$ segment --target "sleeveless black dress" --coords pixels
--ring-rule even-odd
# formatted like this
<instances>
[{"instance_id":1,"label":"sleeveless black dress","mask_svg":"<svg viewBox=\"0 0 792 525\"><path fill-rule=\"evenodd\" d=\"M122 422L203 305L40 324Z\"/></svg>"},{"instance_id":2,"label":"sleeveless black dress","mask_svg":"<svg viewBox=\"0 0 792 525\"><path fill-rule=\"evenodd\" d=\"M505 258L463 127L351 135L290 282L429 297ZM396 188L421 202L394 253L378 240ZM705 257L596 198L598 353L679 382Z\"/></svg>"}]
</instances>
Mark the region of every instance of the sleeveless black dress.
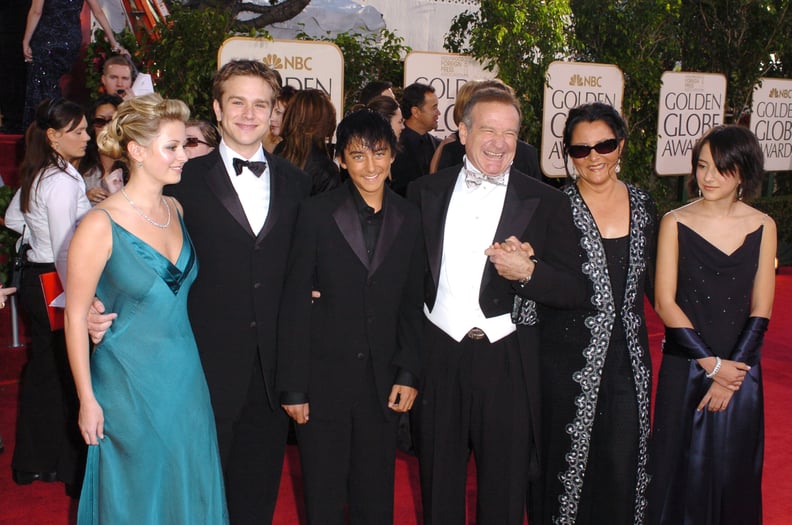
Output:
<instances>
[{"instance_id":1,"label":"sleeveless black dress","mask_svg":"<svg viewBox=\"0 0 792 525\"><path fill-rule=\"evenodd\" d=\"M726 412L695 411L712 382L695 360L664 354L659 377L651 454L653 478L650 487L649 514L651 523L674 525L756 525L762 523L761 484L764 443L763 400L761 368L757 357L740 390L733 395ZM708 346L721 358L729 358L750 315L750 302L758 262L763 226L747 235L742 245L731 254L724 253L684 224L678 223L679 252L677 302Z\"/></svg>"},{"instance_id":2,"label":"sleeveless black dress","mask_svg":"<svg viewBox=\"0 0 792 525\"><path fill-rule=\"evenodd\" d=\"M41 17L31 38L30 45L33 55L33 61L28 64L27 82L23 118L23 125L25 129L34 119L36 107L42 100L61 96L60 78L71 70L77 58L82 41L82 32L80 18L84 0L44 0Z\"/></svg>"}]
</instances>

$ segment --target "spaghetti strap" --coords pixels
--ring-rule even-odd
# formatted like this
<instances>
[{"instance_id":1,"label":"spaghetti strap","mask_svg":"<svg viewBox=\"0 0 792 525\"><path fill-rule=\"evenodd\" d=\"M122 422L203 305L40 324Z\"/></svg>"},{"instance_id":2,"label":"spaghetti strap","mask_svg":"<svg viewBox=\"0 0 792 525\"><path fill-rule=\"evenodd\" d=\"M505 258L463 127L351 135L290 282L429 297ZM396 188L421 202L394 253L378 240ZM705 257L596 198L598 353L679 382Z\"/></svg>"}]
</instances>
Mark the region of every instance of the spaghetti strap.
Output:
<instances>
[{"instance_id":1,"label":"spaghetti strap","mask_svg":"<svg viewBox=\"0 0 792 525\"><path fill-rule=\"evenodd\" d=\"M103 208L97 208L95 207L88 211L99 211L104 212L104 213L108 218L111 222L111 223L115 222L112 217L108 210L107 210Z\"/></svg>"}]
</instances>

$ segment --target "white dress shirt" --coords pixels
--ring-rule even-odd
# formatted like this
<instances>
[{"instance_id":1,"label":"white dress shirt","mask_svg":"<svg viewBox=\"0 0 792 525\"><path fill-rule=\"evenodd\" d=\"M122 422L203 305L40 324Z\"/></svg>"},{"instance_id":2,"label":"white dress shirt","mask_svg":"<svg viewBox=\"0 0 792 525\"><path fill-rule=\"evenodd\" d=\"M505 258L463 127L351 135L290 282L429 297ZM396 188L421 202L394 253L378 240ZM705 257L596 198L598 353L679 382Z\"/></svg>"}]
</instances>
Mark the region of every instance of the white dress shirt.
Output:
<instances>
[{"instance_id":1,"label":"white dress shirt","mask_svg":"<svg viewBox=\"0 0 792 525\"><path fill-rule=\"evenodd\" d=\"M241 174L237 176L233 164L233 158L240 158L244 160L266 162L262 146L252 157L247 158L231 150L225 142L221 140L218 149L225 166L231 183L237 194L249 223L254 234L258 234L265 223L269 211L271 189L270 184L270 168L268 163L265 171L258 177L245 166Z\"/></svg>"},{"instance_id":2,"label":"white dress shirt","mask_svg":"<svg viewBox=\"0 0 792 525\"><path fill-rule=\"evenodd\" d=\"M446 216L442 259L436 301L431 312L425 305L425 314L430 321L456 341L460 342L472 328L477 327L484 331L491 343L500 340L516 330L509 313L487 319L479 305L480 289L487 258L484 252L493 242L506 197L506 185L496 185L485 181L478 186L468 187L465 181L465 169L471 168L467 160L456 181ZM505 179L508 184L508 170Z\"/></svg>"},{"instance_id":3,"label":"white dress shirt","mask_svg":"<svg viewBox=\"0 0 792 525\"><path fill-rule=\"evenodd\" d=\"M20 206L20 191L17 191L6 212L5 220L8 227L20 233L26 224L25 238L30 242L31 250L27 252L28 261L39 263L55 263L61 282L66 283L66 259L69 243L79 220L91 207L85 193L86 189L82 176L71 164L67 164L65 171L53 165L37 175L32 184L29 211L23 215Z\"/></svg>"}]
</instances>

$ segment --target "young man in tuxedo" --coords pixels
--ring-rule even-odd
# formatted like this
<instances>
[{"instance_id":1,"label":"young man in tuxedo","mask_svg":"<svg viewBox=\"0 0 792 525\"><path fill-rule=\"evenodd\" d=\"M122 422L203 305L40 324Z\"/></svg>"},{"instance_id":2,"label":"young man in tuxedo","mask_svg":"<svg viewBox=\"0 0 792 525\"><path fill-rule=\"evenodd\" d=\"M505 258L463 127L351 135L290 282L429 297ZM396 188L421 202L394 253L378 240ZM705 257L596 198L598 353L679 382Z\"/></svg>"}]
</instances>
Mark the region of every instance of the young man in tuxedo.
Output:
<instances>
[{"instance_id":1,"label":"young man in tuxedo","mask_svg":"<svg viewBox=\"0 0 792 525\"><path fill-rule=\"evenodd\" d=\"M425 524L430 525L465 523L466 516L466 480L469 449L476 458L478 494L476 523L482 525L522 525L530 476L537 474L540 442L538 332L534 315L517 327L511 317L515 293L539 303L560 307L582 303L585 298L585 287L575 268L576 238L568 201L563 194L512 167L520 128L520 107L513 95L500 89L483 89L473 95L465 108L458 132L466 153L463 163L416 180L410 187L409 196L420 208L427 256L424 307L426 322L422 347L423 375L413 420L419 461ZM532 257L513 280L501 277L484 251L512 237L524 242Z\"/></svg>"},{"instance_id":2,"label":"young man in tuxedo","mask_svg":"<svg viewBox=\"0 0 792 525\"><path fill-rule=\"evenodd\" d=\"M418 209L386 187L397 140L388 122L377 113L364 109L348 115L337 128L337 149L341 166L350 174L346 185L315 197L301 205L282 302L279 331L278 387L283 408L297 424L308 524L344 525L346 503L350 524L393 523L394 470L398 414L409 411L416 396L419 371L418 345L422 329L423 250ZM312 300L312 290L320 292Z\"/></svg>"},{"instance_id":3,"label":"young man in tuxedo","mask_svg":"<svg viewBox=\"0 0 792 525\"><path fill-rule=\"evenodd\" d=\"M261 145L279 89L275 71L256 60L233 60L219 69L213 81L213 107L223 139L215 151L184 164L181 182L168 190L183 206L185 224L196 250L201 269L188 298L189 315L209 388L216 421L218 441L225 478L229 514L231 525L272 523L279 486L289 421L280 407L275 389L277 316L287 268L288 252L300 202L309 195L310 181L307 175L282 159L267 154ZM96 341L114 314L89 320Z\"/></svg>"}]
</instances>

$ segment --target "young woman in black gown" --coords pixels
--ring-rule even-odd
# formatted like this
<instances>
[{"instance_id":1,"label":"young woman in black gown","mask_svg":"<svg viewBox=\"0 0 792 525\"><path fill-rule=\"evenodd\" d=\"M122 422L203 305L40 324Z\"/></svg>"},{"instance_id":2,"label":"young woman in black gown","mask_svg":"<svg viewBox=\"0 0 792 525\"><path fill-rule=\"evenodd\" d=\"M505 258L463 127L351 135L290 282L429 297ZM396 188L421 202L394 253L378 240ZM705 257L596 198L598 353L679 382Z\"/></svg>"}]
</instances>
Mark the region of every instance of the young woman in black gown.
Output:
<instances>
[{"instance_id":1,"label":"young woman in black gown","mask_svg":"<svg viewBox=\"0 0 792 525\"><path fill-rule=\"evenodd\" d=\"M652 524L699 525L761 524L761 483L764 441L763 402L760 356L762 341L772 310L775 283L776 225L771 218L742 201L758 193L763 172L763 157L759 143L747 127L721 126L711 129L694 147L690 188L700 199L668 213L662 221L659 233L655 307L667 328L656 400L652 446L653 476L649 505Z\"/></svg>"}]
</instances>

